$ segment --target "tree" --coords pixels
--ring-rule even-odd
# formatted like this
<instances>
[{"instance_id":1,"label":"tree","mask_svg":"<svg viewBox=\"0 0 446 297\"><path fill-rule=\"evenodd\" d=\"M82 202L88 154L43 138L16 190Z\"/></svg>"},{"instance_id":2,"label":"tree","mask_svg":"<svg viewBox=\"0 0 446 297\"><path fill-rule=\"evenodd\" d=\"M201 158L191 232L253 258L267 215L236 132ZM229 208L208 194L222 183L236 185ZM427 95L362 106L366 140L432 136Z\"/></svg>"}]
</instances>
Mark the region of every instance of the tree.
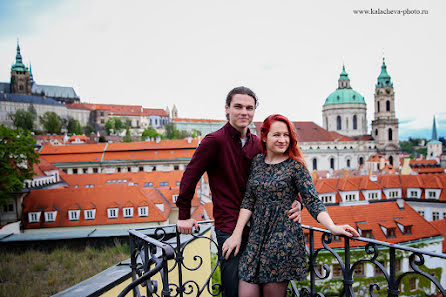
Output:
<instances>
[{"instance_id":1,"label":"tree","mask_svg":"<svg viewBox=\"0 0 446 297\"><path fill-rule=\"evenodd\" d=\"M34 127L34 123L33 114L27 111L20 109L18 109L14 114L10 115L11 121L12 119L13 124L17 129L21 129L29 131L33 131Z\"/></svg>"},{"instance_id":2,"label":"tree","mask_svg":"<svg viewBox=\"0 0 446 297\"><path fill-rule=\"evenodd\" d=\"M14 193L20 192L23 188L23 182L27 179L32 179L34 174L33 169L33 165L39 162L38 153L34 150L35 140L31 135L30 131L20 129L16 130L10 129L0 124L0 204L7 203L8 199L14 197Z\"/></svg>"},{"instance_id":3,"label":"tree","mask_svg":"<svg viewBox=\"0 0 446 297\"><path fill-rule=\"evenodd\" d=\"M133 140L131 136L131 134L129 128L127 128L126 131L126 135L122 138L122 142L132 142Z\"/></svg>"},{"instance_id":4,"label":"tree","mask_svg":"<svg viewBox=\"0 0 446 297\"><path fill-rule=\"evenodd\" d=\"M47 133L54 134L60 134L61 132L62 125L60 117L54 112L45 112L45 114L44 115L40 117L40 121L44 128Z\"/></svg>"},{"instance_id":5,"label":"tree","mask_svg":"<svg viewBox=\"0 0 446 297\"><path fill-rule=\"evenodd\" d=\"M93 126L91 124L87 124L87 125L83 127L84 134L87 136L91 135L95 130Z\"/></svg>"},{"instance_id":6,"label":"tree","mask_svg":"<svg viewBox=\"0 0 446 297\"><path fill-rule=\"evenodd\" d=\"M82 133L82 127L79 121L75 119L70 118L68 122L67 128L68 132L68 133L72 134L81 135Z\"/></svg>"},{"instance_id":7,"label":"tree","mask_svg":"<svg viewBox=\"0 0 446 297\"><path fill-rule=\"evenodd\" d=\"M155 139L158 136L162 138L164 137L155 129L151 127L149 127L144 130L141 136L141 140L145 141L147 137Z\"/></svg>"},{"instance_id":8,"label":"tree","mask_svg":"<svg viewBox=\"0 0 446 297\"><path fill-rule=\"evenodd\" d=\"M174 123L169 123L165 125L165 132L164 136L168 139L182 139L190 136L192 135L188 132L184 130L181 130L181 131L177 129Z\"/></svg>"},{"instance_id":9,"label":"tree","mask_svg":"<svg viewBox=\"0 0 446 297\"><path fill-rule=\"evenodd\" d=\"M121 121L121 119L117 117L110 117L105 124L105 128L107 132L107 134L111 135L112 133L117 135L120 134L121 131L127 128L127 125Z\"/></svg>"}]
</instances>

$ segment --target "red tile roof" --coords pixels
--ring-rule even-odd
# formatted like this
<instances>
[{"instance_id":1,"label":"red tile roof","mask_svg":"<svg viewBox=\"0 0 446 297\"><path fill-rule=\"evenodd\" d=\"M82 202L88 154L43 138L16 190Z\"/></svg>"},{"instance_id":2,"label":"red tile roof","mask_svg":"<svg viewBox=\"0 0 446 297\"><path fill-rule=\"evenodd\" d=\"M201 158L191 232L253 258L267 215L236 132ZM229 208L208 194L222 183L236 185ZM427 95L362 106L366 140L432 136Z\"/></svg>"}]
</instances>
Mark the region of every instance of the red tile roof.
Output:
<instances>
[{"instance_id":1,"label":"red tile roof","mask_svg":"<svg viewBox=\"0 0 446 297\"><path fill-rule=\"evenodd\" d=\"M362 230L371 230L373 235L374 239L394 243L401 243L419 239L432 237L441 235L439 231L421 216L411 207L406 203L404 203L404 209L399 209L397 202L384 202L364 205L344 206L327 206L328 211L333 220L337 224L348 224L353 227L358 227ZM315 220L311 216L305 208L302 214L302 224L326 229ZM402 220L406 224L411 225L411 234L402 234L401 230L397 227L395 222ZM390 227L395 227L395 237L387 239L379 225ZM321 240L321 236L318 231L315 240L315 249L322 248ZM340 242L333 242L329 247L339 248L343 247L344 243L343 240ZM365 243L357 241L352 241L350 246L364 246ZM305 229L304 233L309 233Z\"/></svg>"},{"instance_id":2,"label":"red tile roof","mask_svg":"<svg viewBox=\"0 0 446 297\"><path fill-rule=\"evenodd\" d=\"M125 105L103 104L76 103L72 104L66 104L67 108L76 109L83 109L92 111L97 110L105 110L109 112L109 115L127 115L146 116L155 115L169 117L165 110L161 109L157 109L145 108L139 105Z\"/></svg>"},{"instance_id":3,"label":"red tile roof","mask_svg":"<svg viewBox=\"0 0 446 297\"><path fill-rule=\"evenodd\" d=\"M445 239L443 242L442 251L444 253L446 253L446 219L442 219L442 220L431 221L430 223L438 230Z\"/></svg>"},{"instance_id":4,"label":"red tile roof","mask_svg":"<svg viewBox=\"0 0 446 297\"><path fill-rule=\"evenodd\" d=\"M42 190L33 190L30 194L26 196L23 202L23 224L26 229L58 227L67 227L118 224L134 223L163 222L167 220L167 216L160 210L155 205L138 187L130 187L126 185L120 185L112 187L106 187L106 186L90 188L66 188ZM45 222L43 212L39 223L28 223L28 213L36 211L44 211L46 210L57 210L56 222ZM81 209L80 219L77 221L70 221L68 217L68 209ZM133 218L123 218L123 208L132 204L135 206ZM83 210L87 209L96 209L95 220L85 220ZM115 207L119 208L118 218L114 219L108 218L107 208ZM138 206L149 206L149 217L143 217L138 216ZM131 197L131 201L129 203L129 197Z\"/></svg>"},{"instance_id":5,"label":"red tile roof","mask_svg":"<svg viewBox=\"0 0 446 297\"><path fill-rule=\"evenodd\" d=\"M201 119L183 118L177 118L170 120L173 122L187 122L204 123L226 123L226 120L221 120L205 119Z\"/></svg>"}]
</instances>

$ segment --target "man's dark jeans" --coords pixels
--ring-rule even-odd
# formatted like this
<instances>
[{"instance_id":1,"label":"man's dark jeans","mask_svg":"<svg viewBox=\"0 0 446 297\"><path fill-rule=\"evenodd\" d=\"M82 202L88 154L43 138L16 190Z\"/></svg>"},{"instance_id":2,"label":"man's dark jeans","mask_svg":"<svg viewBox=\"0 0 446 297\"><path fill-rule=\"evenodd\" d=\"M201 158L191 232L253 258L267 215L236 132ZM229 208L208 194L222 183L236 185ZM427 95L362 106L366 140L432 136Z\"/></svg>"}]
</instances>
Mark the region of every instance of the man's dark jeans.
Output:
<instances>
[{"instance_id":1,"label":"man's dark jeans","mask_svg":"<svg viewBox=\"0 0 446 297\"><path fill-rule=\"evenodd\" d=\"M239 281L238 272L238 267L239 259L242 253L246 246L247 240L246 236L242 240L241 247L237 256L233 256L233 251L227 261L223 256L222 258L222 248L223 244L232 234L218 230L216 227L215 229L218 245L218 256L221 261L220 263L221 279L223 291L222 293L222 297L238 297L238 285Z\"/></svg>"}]
</instances>

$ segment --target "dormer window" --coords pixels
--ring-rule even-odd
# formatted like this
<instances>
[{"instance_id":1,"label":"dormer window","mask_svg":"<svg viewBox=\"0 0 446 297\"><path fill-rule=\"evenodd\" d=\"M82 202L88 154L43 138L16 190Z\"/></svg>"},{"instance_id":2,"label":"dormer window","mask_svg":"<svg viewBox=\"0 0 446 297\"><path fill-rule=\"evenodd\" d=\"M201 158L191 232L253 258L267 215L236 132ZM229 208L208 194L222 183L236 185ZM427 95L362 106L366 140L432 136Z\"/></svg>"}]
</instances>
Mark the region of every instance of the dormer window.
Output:
<instances>
[{"instance_id":1,"label":"dormer window","mask_svg":"<svg viewBox=\"0 0 446 297\"><path fill-rule=\"evenodd\" d=\"M45 222L55 222L57 214L57 211L46 211L45 214Z\"/></svg>"},{"instance_id":2,"label":"dormer window","mask_svg":"<svg viewBox=\"0 0 446 297\"><path fill-rule=\"evenodd\" d=\"M322 202L325 203L333 203L335 202L334 195L332 194L321 194L319 197Z\"/></svg>"},{"instance_id":3,"label":"dormer window","mask_svg":"<svg viewBox=\"0 0 446 297\"><path fill-rule=\"evenodd\" d=\"M179 195L175 194L173 196L172 194L172 199L173 203L176 203L177 200Z\"/></svg>"},{"instance_id":4,"label":"dormer window","mask_svg":"<svg viewBox=\"0 0 446 297\"><path fill-rule=\"evenodd\" d=\"M70 221L78 221L80 216L80 210L69 210L68 212L68 216Z\"/></svg>"},{"instance_id":5,"label":"dormer window","mask_svg":"<svg viewBox=\"0 0 446 297\"><path fill-rule=\"evenodd\" d=\"M118 208L109 208L107 209L108 217L109 219L113 219L118 217Z\"/></svg>"},{"instance_id":6,"label":"dormer window","mask_svg":"<svg viewBox=\"0 0 446 297\"><path fill-rule=\"evenodd\" d=\"M396 236L396 228L394 227L389 227L387 228L381 225L380 226L383 232L387 239L388 238L395 238Z\"/></svg>"},{"instance_id":7,"label":"dormer window","mask_svg":"<svg viewBox=\"0 0 446 297\"><path fill-rule=\"evenodd\" d=\"M403 235L408 235L412 234L412 225L406 225L397 221L396 222L396 223L398 227Z\"/></svg>"},{"instance_id":8,"label":"dormer window","mask_svg":"<svg viewBox=\"0 0 446 297\"><path fill-rule=\"evenodd\" d=\"M28 215L28 219L29 223L35 223L40 221L41 212L29 212Z\"/></svg>"},{"instance_id":9,"label":"dormer window","mask_svg":"<svg viewBox=\"0 0 446 297\"><path fill-rule=\"evenodd\" d=\"M126 218L133 217L133 213L134 209L133 207L127 207L123 208L123 216Z\"/></svg>"},{"instance_id":10,"label":"dormer window","mask_svg":"<svg viewBox=\"0 0 446 297\"><path fill-rule=\"evenodd\" d=\"M427 190L426 188L426 199L438 199L440 195L439 195L441 190L435 190L431 189Z\"/></svg>"},{"instance_id":11,"label":"dormer window","mask_svg":"<svg viewBox=\"0 0 446 297\"><path fill-rule=\"evenodd\" d=\"M361 236L366 238L370 238L373 239L373 235L372 230L365 230L361 231Z\"/></svg>"},{"instance_id":12,"label":"dormer window","mask_svg":"<svg viewBox=\"0 0 446 297\"><path fill-rule=\"evenodd\" d=\"M160 182L160 187L167 187L169 185L168 182Z\"/></svg>"},{"instance_id":13,"label":"dormer window","mask_svg":"<svg viewBox=\"0 0 446 297\"><path fill-rule=\"evenodd\" d=\"M141 217L147 217L148 215L148 206L144 206L142 207L138 207L138 216Z\"/></svg>"},{"instance_id":14,"label":"dormer window","mask_svg":"<svg viewBox=\"0 0 446 297\"><path fill-rule=\"evenodd\" d=\"M95 215L96 209L86 209L88 210L84 210L84 216L86 220L93 220L95 219Z\"/></svg>"}]
</instances>

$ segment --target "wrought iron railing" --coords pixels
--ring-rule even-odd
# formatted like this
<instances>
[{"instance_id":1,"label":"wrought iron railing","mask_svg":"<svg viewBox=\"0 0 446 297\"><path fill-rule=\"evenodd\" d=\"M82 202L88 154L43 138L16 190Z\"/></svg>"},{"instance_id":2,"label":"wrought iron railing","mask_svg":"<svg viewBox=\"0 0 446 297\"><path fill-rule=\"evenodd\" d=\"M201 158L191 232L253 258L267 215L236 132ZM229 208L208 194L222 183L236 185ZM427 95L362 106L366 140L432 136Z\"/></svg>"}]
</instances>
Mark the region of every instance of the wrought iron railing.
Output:
<instances>
[{"instance_id":1,"label":"wrought iron railing","mask_svg":"<svg viewBox=\"0 0 446 297\"><path fill-rule=\"evenodd\" d=\"M382 286L372 280L367 289L369 296L400 296L400 290L402 282L411 275L423 277L428 281L433 289L431 293L446 295L444 287L436 277L422 270L420 266L424 264L426 256L437 258L441 261L446 261L446 255L401 245L384 242L368 238L358 237L351 238L342 236L344 243L342 249L331 248L332 236L330 232L319 228L301 225L310 232L307 244L307 251L309 259L309 281L302 283L291 281L288 290L288 296L302 296L321 297L325 296L317 284L333 277L328 264L318 264L318 258L323 253L330 255L332 263L339 265L342 277L338 280L342 282L341 290L335 296L361 296L354 289L354 271L359 266L368 263L374 266L375 271L379 271L386 288L384 294ZM132 281L119 296L124 296L133 289L133 297L141 296L139 284L145 287L146 296L201 296L206 291L209 295L216 296L221 293L221 284L212 282L212 277L219 267L218 260L211 267L210 271L201 284L195 279L185 279L184 272L200 270L203 264L203 257L199 255L193 255L191 261L197 264L192 267L185 264L184 250L193 240L202 239L208 241L213 249L217 250L217 242L210 236L206 236L198 233L188 237L180 234L176 231L176 224L144 229L130 230L130 238ZM410 270L399 273L396 268L396 255L397 251L408 256ZM363 242L363 247L354 247L355 252L363 249L365 257L357 259L351 255L351 241L358 241ZM315 232L322 232L321 243L323 248L315 249ZM162 284L162 290L152 277L159 273ZM384 254L389 263L388 270L379 260ZM213 221L198 222L201 226L212 223ZM178 279L177 283L172 282L172 279ZM180 242L182 238L186 238L185 242ZM143 235L150 232L151 236Z\"/></svg>"}]
</instances>

